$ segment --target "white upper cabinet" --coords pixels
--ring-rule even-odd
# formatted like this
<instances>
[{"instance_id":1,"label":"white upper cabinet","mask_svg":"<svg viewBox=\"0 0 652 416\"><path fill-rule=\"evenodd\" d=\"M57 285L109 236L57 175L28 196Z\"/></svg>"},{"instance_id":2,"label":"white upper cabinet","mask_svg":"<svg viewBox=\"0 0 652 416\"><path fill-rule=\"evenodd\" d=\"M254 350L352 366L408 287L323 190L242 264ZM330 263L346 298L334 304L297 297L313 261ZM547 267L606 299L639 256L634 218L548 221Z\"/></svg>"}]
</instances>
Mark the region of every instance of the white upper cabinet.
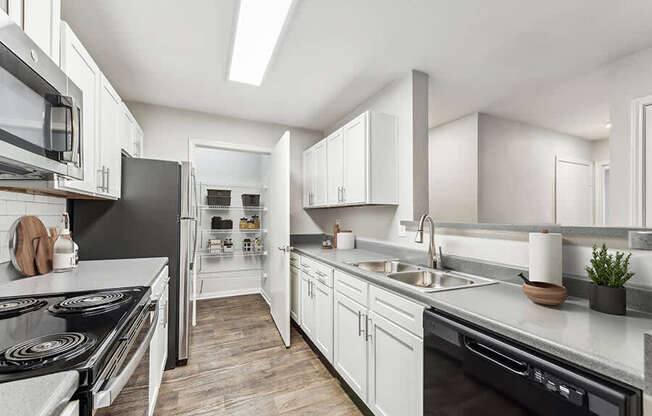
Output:
<instances>
[{"instance_id":1,"label":"white upper cabinet","mask_svg":"<svg viewBox=\"0 0 652 416\"><path fill-rule=\"evenodd\" d=\"M121 159L119 131L122 110L120 97L103 74L100 91L100 131L99 135L101 144L98 148L96 157L99 162L96 166L98 178L97 185L98 192L110 198L119 198L121 193Z\"/></svg>"},{"instance_id":2,"label":"white upper cabinet","mask_svg":"<svg viewBox=\"0 0 652 416\"><path fill-rule=\"evenodd\" d=\"M21 0L23 2L9 1L9 13L22 27L26 34L55 62L59 65L60 57L60 46L61 0ZM16 10L22 6L22 11Z\"/></svg>"},{"instance_id":3,"label":"white upper cabinet","mask_svg":"<svg viewBox=\"0 0 652 416\"><path fill-rule=\"evenodd\" d=\"M326 206L327 202L327 147L326 140L322 140L303 153L303 185L304 189L303 196L303 204L305 208L314 207L321 207Z\"/></svg>"},{"instance_id":4,"label":"white upper cabinet","mask_svg":"<svg viewBox=\"0 0 652 416\"><path fill-rule=\"evenodd\" d=\"M135 128L136 124L135 119L124 102L121 105L120 118L119 137L121 149L129 155L134 156L135 132Z\"/></svg>"},{"instance_id":5,"label":"white upper cabinet","mask_svg":"<svg viewBox=\"0 0 652 416\"><path fill-rule=\"evenodd\" d=\"M134 132L133 141L134 139L133 148L133 152L132 156L135 158L139 158L143 156L143 149L144 133L142 129L139 124L135 120Z\"/></svg>"},{"instance_id":6,"label":"white upper cabinet","mask_svg":"<svg viewBox=\"0 0 652 416\"><path fill-rule=\"evenodd\" d=\"M398 201L397 117L391 115L367 111L352 120L320 142L304 152L304 163L307 158L311 166L304 166L304 207L333 207L351 205L396 205ZM322 171L320 161L316 162L315 155L322 146L326 146L326 172ZM325 176L326 196L320 193L324 186L322 182ZM314 168L319 165L319 172Z\"/></svg>"},{"instance_id":7,"label":"white upper cabinet","mask_svg":"<svg viewBox=\"0 0 652 416\"><path fill-rule=\"evenodd\" d=\"M96 147L99 143L98 137L99 133L99 95L102 75L99 68L72 30L64 21L61 32L61 67L66 74L83 92L82 146L84 169L84 180L79 181L59 180L57 184L60 189L72 191L79 191L86 194L92 194L97 191L96 184L97 174Z\"/></svg>"},{"instance_id":8,"label":"white upper cabinet","mask_svg":"<svg viewBox=\"0 0 652 416\"><path fill-rule=\"evenodd\" d=\"M343 164L341 160L343 153L343 138L342 131L341 128L326 138L327 152L327 201L328 205L337 205L342 203L342 189L344 185L343 168Z\"/></svg>"}]
</instances>

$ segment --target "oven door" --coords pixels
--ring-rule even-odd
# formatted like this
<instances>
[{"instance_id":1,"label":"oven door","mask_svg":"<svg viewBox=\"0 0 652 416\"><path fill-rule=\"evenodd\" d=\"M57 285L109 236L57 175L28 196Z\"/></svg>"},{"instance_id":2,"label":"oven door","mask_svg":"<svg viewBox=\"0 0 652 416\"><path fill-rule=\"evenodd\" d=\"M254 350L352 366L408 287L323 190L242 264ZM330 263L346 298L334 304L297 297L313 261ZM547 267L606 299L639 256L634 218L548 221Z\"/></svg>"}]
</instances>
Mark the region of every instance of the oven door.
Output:
<instances>
[{"instance_id":1,"label":"oven door","mask_svg":"<svg viewBox=\"0 0 652 416\"><path fill-rule=\"evenodd\" d=\"M114 358L109 364L108 379L102 383L98 391L93 391L93 411L96 416L119 415L151 415L149 397L150 342L155 332L159 314L158 303L154 301L146 307L147 313L140 315L134 329L129 332L131 333L118 341L125 345L118 348Z\"/></svg>"},{"instance_id":2,"label":"oven door","mask_svg":"<svg viewBox=\"0 0 652 416\"><path fill-rule=\"evenodd\" d=\"M0 13L0 173L3 178L10 179L28 177L43 178L56 174L66 178L83 179L82 156L81 117L83 96L81 90L72 83L51 59L42 51L4 14Z\"/></svg>"}]
</instances>

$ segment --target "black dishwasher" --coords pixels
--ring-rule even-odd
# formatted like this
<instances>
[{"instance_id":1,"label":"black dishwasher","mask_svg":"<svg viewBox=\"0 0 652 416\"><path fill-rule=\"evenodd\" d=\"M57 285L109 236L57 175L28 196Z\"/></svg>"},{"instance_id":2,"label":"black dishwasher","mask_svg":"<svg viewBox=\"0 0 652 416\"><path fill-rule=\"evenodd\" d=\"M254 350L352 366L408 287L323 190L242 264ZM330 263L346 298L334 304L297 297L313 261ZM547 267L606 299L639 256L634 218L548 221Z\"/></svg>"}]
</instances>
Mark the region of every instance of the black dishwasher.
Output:
<instances>
[{"instance_id":1,"label":"black dishwasher","mask_svg":"<svg viewBox=\"0 0 652 416\"><path fill-rule=\"evenodd\" d=\"M568 364L552 359L525 347L474 327L433 309L424 311L424 415L451 416L467 416L558 415L641 416L641 391L616 384Z\"/></svg>"}]
</instances>

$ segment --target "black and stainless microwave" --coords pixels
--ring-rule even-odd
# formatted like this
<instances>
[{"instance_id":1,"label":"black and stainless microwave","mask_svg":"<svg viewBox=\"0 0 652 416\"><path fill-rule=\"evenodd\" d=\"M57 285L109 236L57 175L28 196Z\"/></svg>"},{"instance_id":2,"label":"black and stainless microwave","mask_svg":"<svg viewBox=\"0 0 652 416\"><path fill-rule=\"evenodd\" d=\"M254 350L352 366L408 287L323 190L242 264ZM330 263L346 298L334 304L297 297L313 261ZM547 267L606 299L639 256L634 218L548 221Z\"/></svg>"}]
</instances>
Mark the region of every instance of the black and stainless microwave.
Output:
<instances>
[{"instance_id":1,"label":"black and stainless microwave","mask_svg":"<svg viewBox=\"0 0 652 416\"><path fill-rule=\"evenodd\" d=\"M71 81L51 58L44 52L4 13L0 12L0 179L51 178L55 176L70 179L83 179L82 134L81 124L83 92Z\"/></svg>"}]
</instances>

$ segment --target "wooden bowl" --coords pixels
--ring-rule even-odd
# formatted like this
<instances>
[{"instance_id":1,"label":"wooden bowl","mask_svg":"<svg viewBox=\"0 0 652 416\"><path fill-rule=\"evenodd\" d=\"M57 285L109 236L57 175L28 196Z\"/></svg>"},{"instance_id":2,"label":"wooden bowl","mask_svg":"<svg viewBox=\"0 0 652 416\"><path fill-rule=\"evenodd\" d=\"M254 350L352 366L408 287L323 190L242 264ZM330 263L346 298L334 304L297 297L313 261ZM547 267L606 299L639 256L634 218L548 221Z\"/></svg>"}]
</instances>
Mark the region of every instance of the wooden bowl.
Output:
<instances>
[{"instance_id":1,"label":"wooden bowl","mask_svg":"<svg viewBox=\"0 0 652 416\"><path fill-rule=\"evenodd\" d=\"M537 282L533 282L530 284L523 284L522 289L526 296L535 303L550 306L559 305L563 303L568 296L568 290L564 287L549 283Z\"/></svg>"}]
</instances>

